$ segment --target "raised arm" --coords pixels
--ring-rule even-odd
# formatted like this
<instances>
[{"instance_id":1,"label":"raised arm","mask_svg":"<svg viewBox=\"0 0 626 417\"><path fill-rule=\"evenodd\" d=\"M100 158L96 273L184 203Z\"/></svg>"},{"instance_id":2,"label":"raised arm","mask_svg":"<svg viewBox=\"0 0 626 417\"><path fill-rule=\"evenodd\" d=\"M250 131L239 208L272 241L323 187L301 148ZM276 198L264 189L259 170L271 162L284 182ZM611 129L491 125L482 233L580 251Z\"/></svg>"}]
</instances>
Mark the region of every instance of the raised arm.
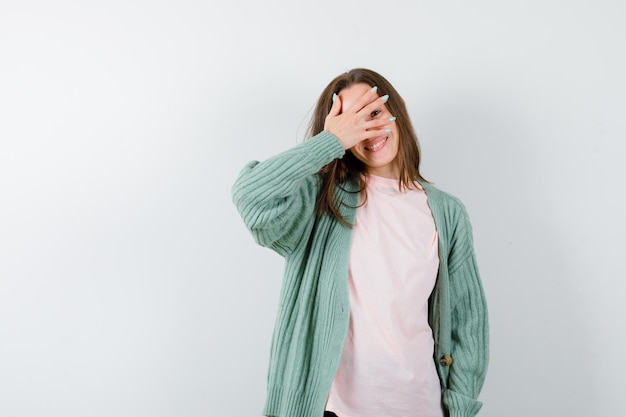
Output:
<instances>
[{"instance_id":1,"label":"raised arm","mask_svg":"<svg viewBox=\"0 0 626 417\"><path fill-rule=\"evenodd\" d=\"M319 188L319 179L316 174L322 167L335 159L343 157L345 150L362 141L380 134L390 124L389 120L373 119L371 113L386 102L387 97L378 97L376 88L371 88L347 108L343 108L341 97L334 95L335 99L326 118L323 131L300 145L262 162L253 161L244 167L232 189L233 200L246 224L259 244L273 249L284 256L293 250L314 221L316 201Z\"/></svg>"}]
</instances>

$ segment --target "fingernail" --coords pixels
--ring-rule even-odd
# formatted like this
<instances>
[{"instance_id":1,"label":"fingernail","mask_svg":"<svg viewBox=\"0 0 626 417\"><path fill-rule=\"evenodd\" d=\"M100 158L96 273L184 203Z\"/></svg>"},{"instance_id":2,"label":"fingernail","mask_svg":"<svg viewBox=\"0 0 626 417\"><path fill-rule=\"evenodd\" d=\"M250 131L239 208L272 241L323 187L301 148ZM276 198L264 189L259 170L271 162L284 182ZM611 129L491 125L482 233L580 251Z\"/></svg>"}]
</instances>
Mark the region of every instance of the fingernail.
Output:
<instances>
[{"instance_id":1,"label":"fingernail","mask_svg":"<svg viewBox=\"0 0 626 417\"><path fill-rule=\"evenodd\" d=\"M385 133L391 133L391 129L385 129Z\"/></svg>"},{"instance_id":2,"label":"fingernail","mask_svg":"<svg viewBox=\"0 0 626 417\"><path fill-rule=\"evenodd\" d=\"M389 95L385 95L381 97L381 100L384 102L382 103L386 102L389 99Z\"/></svg>"},{"instance_id":3,"label":"fingernail","mask_svg":"<svg viewBox=\"0 0 626 417\"><path fill-rule=\"evenodd\" d=\"M337 94L335 93L333 93L332 100L333 104L337 99Z\"/></svg>"},{"instance_id":4,"label":"fingernail","mask_svg":"<svg viewBox=\"0 0 626 417\"><path fill-rule=\"evenodd\" d=\"M375 86L373 87L372 87L370 91L373 93L376 93L378 88L379 87Z\"/></svg>"},{"instance_id":5,"label":"fingernail","mask_svg":"<svg viewBox=\"0 0 626 417\"><path fill-rule=\"evenodd\" d=\"M389 120L389 122L392 122L396 120L396 117L390 117Z\"/></svg>"}]
</instances>

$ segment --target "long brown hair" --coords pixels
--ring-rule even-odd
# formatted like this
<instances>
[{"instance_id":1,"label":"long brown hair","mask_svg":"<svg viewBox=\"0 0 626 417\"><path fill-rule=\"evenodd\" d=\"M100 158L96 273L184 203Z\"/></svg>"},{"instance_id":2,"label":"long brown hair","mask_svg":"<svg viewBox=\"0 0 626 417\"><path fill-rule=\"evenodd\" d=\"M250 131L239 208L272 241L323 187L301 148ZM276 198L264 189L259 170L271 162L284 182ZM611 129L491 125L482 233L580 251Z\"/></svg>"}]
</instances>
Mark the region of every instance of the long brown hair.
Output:
<instances>
[{"instance_id":1,"label":"long brown hair","mask_svg":"<svg viewBox=\"0 0 626 417\"><path fill-rule=\"evenodd\" d=\"M314 111L310 124L307 137L312 137L323 131L326 117L331 110L333 93L337 94L342 90L358 83L363 83L372 87L377 86L379 95L390 95L386 105L392 115L396 117L396 126L399 138L398 160L400 168L399 188L404 189L415 188L414 180L426 181L419 172L420 152L417 136L414 130L404 101L392 85L382 76L374 71L362 68L357 68L340 75L331 81L321 94ZM335 187L340 187L347 181L358 181L360 190L365 190L364 178L368 175L366 166L360 161L348 150L343 158L334 160L322 168L318 173L321 178L321 186L317 208L318 214L335 216L343 225L350 226L340 213L335 193Z\"/></svg>"}]
</instances>

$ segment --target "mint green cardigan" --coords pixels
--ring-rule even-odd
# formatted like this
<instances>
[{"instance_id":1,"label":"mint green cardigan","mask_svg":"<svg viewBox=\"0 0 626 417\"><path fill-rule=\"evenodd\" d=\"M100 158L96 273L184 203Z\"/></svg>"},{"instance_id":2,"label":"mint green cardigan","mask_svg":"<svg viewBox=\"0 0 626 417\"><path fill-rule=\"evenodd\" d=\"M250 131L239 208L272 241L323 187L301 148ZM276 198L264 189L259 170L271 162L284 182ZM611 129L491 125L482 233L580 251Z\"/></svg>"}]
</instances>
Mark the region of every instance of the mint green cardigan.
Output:
<instances>
[{"instance_id":1,"label":"mint green cardigan","mask_svg":"<svg viewBox=\"0 0 626 417\"><path fill-rule=\"evenodd\" d=\"M334 135L322 132L298 146L262 162L253 161L244 167L232 189L233 201L257 243L272 249L284 257L285 265L280 301L271 348L267 399L263 415L283 417L322 417L327 397L338 367L349 323L348 260L352 229L344 226L334 217L316 215L316 204L320 183L317 173L325 164L343 156L345 151ZM485 377L488 359L488 327L486 305L473 250L471 226L464 208L459 200L423 182L438 233L440 264L436 284L430 299L429 321L433 331L435 343L435 361L441 382L443 403L450 417L474 417L482 405L477 399ZM337 191L341 213L348 222L353 223L358 202L358 185L349 183Z\"/></svg>"}]
</instances>

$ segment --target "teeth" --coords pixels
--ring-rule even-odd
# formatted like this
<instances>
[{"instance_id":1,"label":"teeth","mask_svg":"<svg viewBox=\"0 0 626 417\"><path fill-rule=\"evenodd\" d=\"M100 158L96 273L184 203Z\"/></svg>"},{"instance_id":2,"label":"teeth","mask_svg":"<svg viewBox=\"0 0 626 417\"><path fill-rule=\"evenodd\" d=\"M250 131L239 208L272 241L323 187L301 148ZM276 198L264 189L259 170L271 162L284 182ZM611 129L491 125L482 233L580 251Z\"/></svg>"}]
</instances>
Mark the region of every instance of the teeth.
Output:
<instances>
[{"instance_id":1,"label":"teeth","mask_svg":"<svg viewBox=\"0 0 626 417\"><path fill-rule=\"evenodd\" d=\"M378 149L383 146L386 142L388 138L385 138L385 139L379 142L374 145L369 147L365 147L365 149L370 151L374 151Z\"/></svg>"}]
</instances>

